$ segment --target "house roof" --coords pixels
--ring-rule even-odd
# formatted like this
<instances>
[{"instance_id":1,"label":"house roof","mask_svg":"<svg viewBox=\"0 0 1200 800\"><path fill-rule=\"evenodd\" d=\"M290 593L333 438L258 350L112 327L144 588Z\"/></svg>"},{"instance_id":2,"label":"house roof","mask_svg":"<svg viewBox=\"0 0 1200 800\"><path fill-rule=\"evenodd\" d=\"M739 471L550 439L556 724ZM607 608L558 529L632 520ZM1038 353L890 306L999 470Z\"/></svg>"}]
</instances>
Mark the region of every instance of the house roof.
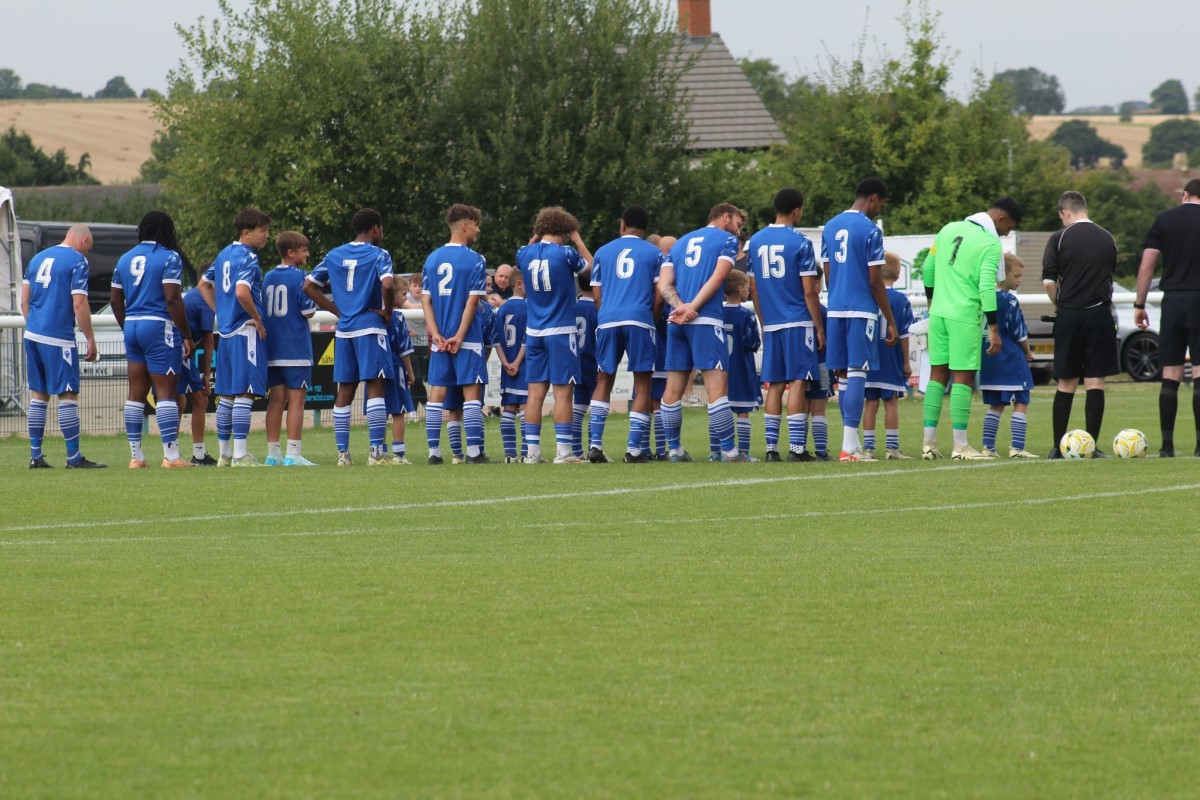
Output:
<instances>
[{"instance_id":1,"label":"house roof","mask_svg":"<svg viewBox=\"0 0 1200 800\"><path fill-rule=\"evenodd\" d=\"M689 56L695 54L696 61L680 80L680 87L691 104L687 114L692 140L690 149L699 152L722 149L757 150L784 143L785 138L720 36L715 33L708 37L684 37L684 51Z\"/></svg>"}]
</instances>

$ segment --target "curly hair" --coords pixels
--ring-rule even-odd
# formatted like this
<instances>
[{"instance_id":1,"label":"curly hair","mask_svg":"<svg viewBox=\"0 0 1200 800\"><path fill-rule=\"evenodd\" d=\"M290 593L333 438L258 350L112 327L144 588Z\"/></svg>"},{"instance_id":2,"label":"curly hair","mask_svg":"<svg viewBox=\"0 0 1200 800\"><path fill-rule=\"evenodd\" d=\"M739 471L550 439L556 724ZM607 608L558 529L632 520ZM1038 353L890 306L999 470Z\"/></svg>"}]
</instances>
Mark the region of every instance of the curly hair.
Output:
<instances>
[{"instance_id":1,"label":"curly hair","mask_svg":"<svg viewBox=\"0 0 1200 800\"><path fill-rule=\"evenodd\" d=\"M549 207L541 210L537 215L534 226L534 235L539 237L548 235L557 236L569 236L572 232L579 231L579 222L574 216L560 207Z\"/></svg>"}]
</instances>

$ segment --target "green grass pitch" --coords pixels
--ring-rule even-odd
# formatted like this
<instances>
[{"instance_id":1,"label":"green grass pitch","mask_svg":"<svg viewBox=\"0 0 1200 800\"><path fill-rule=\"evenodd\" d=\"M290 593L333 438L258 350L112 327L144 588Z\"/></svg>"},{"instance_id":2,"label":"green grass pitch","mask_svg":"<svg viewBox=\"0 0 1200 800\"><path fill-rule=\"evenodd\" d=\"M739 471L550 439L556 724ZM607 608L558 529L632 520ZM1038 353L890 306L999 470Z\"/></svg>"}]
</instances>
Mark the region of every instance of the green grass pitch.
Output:
<instances>
[{"instance_id":1,"label":"green grass pitch","mask_svg":"<svg viewBox=\"0 0 1200 800\"><path fill-rule=\"evenodd\" d=\"M54 471L29 472L24 440L0 441L4 501L0 535L0 797L1193 797L1200 782L1200 558L1196 517L1200 470L1195 459L1075 462L541 466L334 468L331 430L307 431L305 451L322 469L129 471L123 438L86 438L84 452L115 467L102 472L65 472L60 439L46 441ZM1157 446L1157 386L1120 385L1109 391L1104 450L1120 427L1141 427ZM1038 389L1031 410L1030 450L1047 451L1051 390ZM904 447L919 451L920 402L906 401L902 410ZM688 412L684 429L693 454L707 451L704 413ZM608 452L620 453L625 418L612 418ZM1179 450L1190 453L1191 419L1182 403ZM424 456L423 427L410 426L411 455ZM354 430L355 452L365 462L365 430ZM488 450L501 452L493 423Z\"/></svg>"}]
</instances>

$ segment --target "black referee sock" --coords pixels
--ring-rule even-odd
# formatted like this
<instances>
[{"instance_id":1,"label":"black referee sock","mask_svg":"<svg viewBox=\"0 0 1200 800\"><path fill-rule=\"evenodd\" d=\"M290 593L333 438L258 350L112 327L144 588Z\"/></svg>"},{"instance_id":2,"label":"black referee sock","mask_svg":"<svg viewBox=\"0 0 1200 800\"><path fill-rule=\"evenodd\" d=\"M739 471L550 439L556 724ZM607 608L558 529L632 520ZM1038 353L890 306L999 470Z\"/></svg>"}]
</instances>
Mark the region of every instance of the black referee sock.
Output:
<instances>
[{"instance_id":1,"label":"black referee sock","mask_svg":"<svg viewBox=\"0 0 1200 800\"><path fill-rule=\"evenodd\" d=\"M1100 443L1100 434L1105 408L1105 393L1103 389L1090 389L1086 391L1085 408L1085 417L1086 429L1096 443Z\"/></svg>"},{"instance_id":2,"label":"black referee sock","mask_svg":"<svg viewBox=\"0 0 1200 800\"><path fill-rule=\"evenodd\" d=\"M1195 423L1197 442L1197 451L1200 451L1200 381L1193 380L1193 397L1192 402L1194 419Z\"/></svg>"},{"instance_id":3,"label":"black referee sock","mask_svg":"<svg viewBox=\"0 0 1200 800\"><path fill-rule=\"evenodd\" d=\"M1054 437L1053 448L1057 449L1062 438L1067 431L1074 397L1074 393L1056 391L1053 403L1053 423Z\"/></svg>"},{"instance_id":4,"label":"black referee sock","mask_svg":"<svg viewBox=\"0 0 1200 800\"><path fill-rule=\"evenodd\" d=\"M1160 420L1163 448L1173 448L1173 433L1177 411L1178 400L1177 393L1181 382L1164 378L1162 381L1159 400Z\"/></svg>"}]
</instances>

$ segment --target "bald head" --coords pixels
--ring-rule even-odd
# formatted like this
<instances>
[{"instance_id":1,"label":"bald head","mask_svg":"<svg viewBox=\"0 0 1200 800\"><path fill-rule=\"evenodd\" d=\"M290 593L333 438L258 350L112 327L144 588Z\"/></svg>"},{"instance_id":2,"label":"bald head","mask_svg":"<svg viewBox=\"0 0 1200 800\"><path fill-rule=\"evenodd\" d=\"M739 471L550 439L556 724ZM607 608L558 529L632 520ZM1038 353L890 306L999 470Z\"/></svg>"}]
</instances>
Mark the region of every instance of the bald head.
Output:
<instances>
[{"instance_id":1,"label":"bald head","mask_svg":"<svg viewBox=\"0 0 1200 800\"><path fill-rule=\"evenodd\" d=\"M92 248L93 240L90 229L84 224L80 223L76 223L69 228L64 238L63 243L84 255L88 254Z\"/></svg>"},{"instance_id":2,"label":"bald head","mask_svg":"<svg viewBox=\"0 0 1200 800\"><path fill-rule=\"evenodd\" d=\"M678 241L677 237L667 235L669 236L662 236L658 243L659 248L664 254L669 253L671 249Z\"/></svg>"}]
</instances>

